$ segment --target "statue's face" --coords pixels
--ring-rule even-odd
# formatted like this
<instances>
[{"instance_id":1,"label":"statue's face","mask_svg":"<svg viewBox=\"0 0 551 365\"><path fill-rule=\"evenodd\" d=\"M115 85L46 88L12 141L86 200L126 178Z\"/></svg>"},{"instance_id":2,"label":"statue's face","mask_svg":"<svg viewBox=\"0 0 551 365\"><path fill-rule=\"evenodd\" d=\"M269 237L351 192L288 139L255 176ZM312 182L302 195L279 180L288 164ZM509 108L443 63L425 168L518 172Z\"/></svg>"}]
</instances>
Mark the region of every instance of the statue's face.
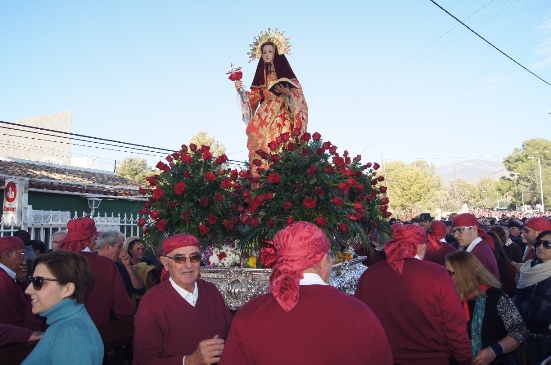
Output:
<instances>
[{"instance_id":1,"label":"statue's face","mask_svg":"<svg viewBox=\"0 0 551 365\"><path fill-rule=\"evenodd\" d=\"M270 63L273 61L274 57L275 47L272 45L264 45L262 49L262 58L265 63Z\"/></svg>"}]
</instances>

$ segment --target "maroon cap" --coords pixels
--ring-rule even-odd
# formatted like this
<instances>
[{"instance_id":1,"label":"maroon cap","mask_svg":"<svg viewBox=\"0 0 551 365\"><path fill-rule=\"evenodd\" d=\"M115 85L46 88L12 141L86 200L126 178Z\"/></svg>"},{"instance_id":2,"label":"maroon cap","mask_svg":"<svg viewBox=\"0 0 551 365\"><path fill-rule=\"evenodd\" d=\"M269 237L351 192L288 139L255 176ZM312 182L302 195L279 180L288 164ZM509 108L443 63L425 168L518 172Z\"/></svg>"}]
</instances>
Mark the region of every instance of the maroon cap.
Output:
<instances>
[{"instance_id":1,"label":"maroon cap","mask_svg":"<svg viewBox=\"0 0 551 365\"><path fill-rule=\"evenodd\" d=\"M12 236L6 236L4 237L0 237L0 256L4 253L9 251L13 251L25 249L25 246L22 240L16 237Z\"/></svg>"}]
</instances>

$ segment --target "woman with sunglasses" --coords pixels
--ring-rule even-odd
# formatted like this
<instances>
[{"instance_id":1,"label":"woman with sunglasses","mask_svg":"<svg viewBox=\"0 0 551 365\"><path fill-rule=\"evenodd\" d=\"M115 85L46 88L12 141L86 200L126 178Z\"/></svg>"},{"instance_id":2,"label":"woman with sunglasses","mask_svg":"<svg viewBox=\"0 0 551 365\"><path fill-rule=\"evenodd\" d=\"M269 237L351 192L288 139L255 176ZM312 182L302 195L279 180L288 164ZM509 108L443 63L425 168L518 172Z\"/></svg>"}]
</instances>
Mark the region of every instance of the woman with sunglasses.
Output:
<instances>
[{"instance_id":1,"label":"woman with sunglasses","mask_svg":"<svg viewBox=\"0 0 551 365\"><path fill-rule=\"evenodd\" d=\"M160 258L164 268L161 278L162 282L154 287L145 294L140 303L135 320L134 347L134 365L147 364L213 364L219 361L229 329L231 321L231 314L225 304L224 299L214 284L199 279L201 258L201 247L196 237L190 234L178 234L163 240L162 245L162 253Z\"/></svg>"},{"instance_id":2,"label":"woman with sunglasses","mask_svg":"<svg viewBox=\"0 0 551 365\"><path fill-rule=\"evenodd\" d=\"M526 325L512 301L501 288L501 284L480 262L472 253L465 251L454 251L445 256L445 267L451 276L464 308L467 322L467 326L472 348L474 365L499 364L516 364L513 351L526 339L528 332Z\"/></svg>"},{"instance_id":3,"label":"woman with sunglasses","mask_svg":"<svg viewBox=\"0 0 551 365\"><path fill-rule=\"evenodd\" d=\"M528 327L529 331L529 336L524 344L524 348L527 361L527 365L539 364L551 354L551 230L547 230L540 233L536 238L534 243L537 259L533 260L528 260L520 269L520 274L519 281L517 285L516 304Z\"/></svg>"},{"instance_id":4,"label":"woman with sunglasses","mask_svg":"<svg viewBox=\"0 0 551 365\"><path fill-rule=\"evenodd\" d=\"M33 313L47 318L46 322L49 326L43 337L22 364L77 364L98 365L102 364L104 353L104 346L99 333L83 305L87 289L92 279L92 274L87 261L82 255L74 252L59 250L39 256L32 262L33 276L25 293L30 296Z\"/></svg>"}]
</instances>

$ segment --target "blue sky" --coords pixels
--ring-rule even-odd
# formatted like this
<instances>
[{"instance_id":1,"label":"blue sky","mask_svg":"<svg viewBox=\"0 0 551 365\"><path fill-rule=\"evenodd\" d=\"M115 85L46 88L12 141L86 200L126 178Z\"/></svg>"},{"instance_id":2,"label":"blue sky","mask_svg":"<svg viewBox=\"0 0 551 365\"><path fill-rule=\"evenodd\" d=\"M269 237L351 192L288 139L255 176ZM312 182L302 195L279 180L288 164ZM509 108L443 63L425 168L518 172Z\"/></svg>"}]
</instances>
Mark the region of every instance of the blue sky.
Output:
<instances>
[{"instance_id":1,"label":"blue sky","mask_svg":"<svg viewBox=\"0 0 551 365\"><path fill-rule=\"evenodd\" d=\"M3 1L0 5L0 48L2 56L0 71L0 120L9 122L64 111L72 111L72 132L174 150L202 129L225 145L230 159L246 160L245 124L240 120L235 91L226 74L232 64L243 67L245 85L250 86L256 63L248 63L249 45L262 29L278 28L291 37L292 55L287 57L302 85L309 108L309 132L317 131L344 151L362 155L362 161L425 160L436 165L472 158L500 161L529 138L551 138L551 87L517 66L451 18L429 1L281 1L269 3L237 1ZM524 66L551 84L551 9L548 0L486 1L439 0L438 3ZM131 156L146 157L153 166L160 158L74 146L75 156L92 155L100 168L111 169L115 161Z\"/></svg>"}]
</instances>

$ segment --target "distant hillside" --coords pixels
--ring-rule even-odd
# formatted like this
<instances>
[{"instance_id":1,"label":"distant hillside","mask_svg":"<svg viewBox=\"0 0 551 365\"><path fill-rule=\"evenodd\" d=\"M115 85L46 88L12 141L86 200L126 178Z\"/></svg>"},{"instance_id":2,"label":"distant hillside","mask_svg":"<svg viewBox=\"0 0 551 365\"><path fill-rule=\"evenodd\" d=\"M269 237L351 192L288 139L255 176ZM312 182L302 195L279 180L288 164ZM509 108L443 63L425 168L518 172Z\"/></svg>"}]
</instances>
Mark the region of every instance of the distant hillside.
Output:
<instances>
[{"instance_id":1,"label":"distant hillside","mask_svg":"<svg viewBox=\"0 0 551 365\"><path fill-rule=\"evenodd\" d=\"M446 185L455 179L461 179L475 185L484 177L489 177L496 180L503 176L509 176L509 173L501 162L493 161L487 161L474 159L472 160L467 160L453 163L438 167L435 169L436 173L440 175L443 181Z\"/></svg>"}]
</instances>

